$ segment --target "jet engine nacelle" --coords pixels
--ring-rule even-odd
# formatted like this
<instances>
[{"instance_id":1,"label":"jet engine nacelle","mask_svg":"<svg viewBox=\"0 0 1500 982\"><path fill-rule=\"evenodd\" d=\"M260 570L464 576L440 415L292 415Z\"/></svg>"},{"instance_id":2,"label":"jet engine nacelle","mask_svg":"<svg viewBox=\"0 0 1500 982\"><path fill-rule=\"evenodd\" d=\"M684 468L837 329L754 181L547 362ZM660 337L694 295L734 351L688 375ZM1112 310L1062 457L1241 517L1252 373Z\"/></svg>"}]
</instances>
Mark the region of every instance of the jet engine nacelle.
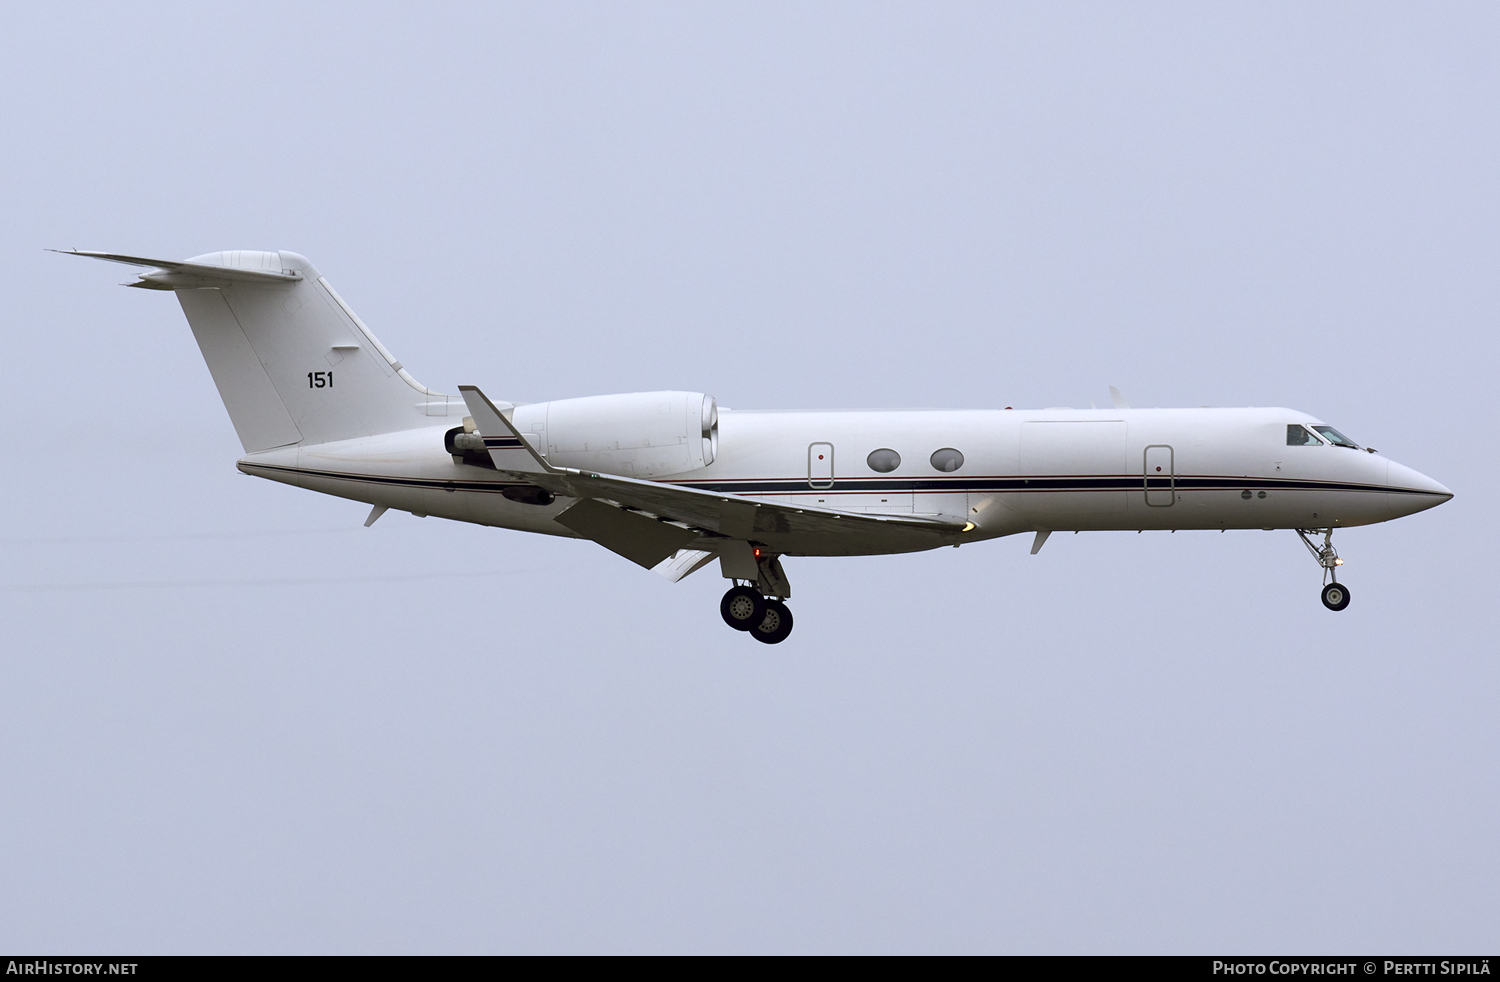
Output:
<instances>
[{"instance_id":1,"label":"jet engine nacelle","mask_svg":"<svg viewBox=\"0 0 1500 982\"><path fill-rule=\"evenodd\" d=\"M698 392L662 391L569 399L515 407L511 418L517 428L553 465L642 478L684 473L712 464L718 447L718 414L715 398Z\"/></svg>"}]
</instances>

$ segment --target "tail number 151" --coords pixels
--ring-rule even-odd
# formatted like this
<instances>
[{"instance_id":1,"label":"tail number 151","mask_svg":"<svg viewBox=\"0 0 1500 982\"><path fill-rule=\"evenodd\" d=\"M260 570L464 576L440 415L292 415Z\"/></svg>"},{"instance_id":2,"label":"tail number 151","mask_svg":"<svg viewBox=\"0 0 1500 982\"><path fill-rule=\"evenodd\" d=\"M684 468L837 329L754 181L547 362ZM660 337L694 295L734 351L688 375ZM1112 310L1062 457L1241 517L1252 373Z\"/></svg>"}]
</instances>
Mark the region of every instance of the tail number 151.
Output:
<instances>
[{"instance_id":1,"label":"tail number 151","mask_svg":"<svg viewBox=\"0 0 1500 982\"><path fill-rule=\"evenodd\" d=\"M307 372L309 388L316 388L333 387L334 381L334 373L331 371Z\"/></svg>"}]
</instances>

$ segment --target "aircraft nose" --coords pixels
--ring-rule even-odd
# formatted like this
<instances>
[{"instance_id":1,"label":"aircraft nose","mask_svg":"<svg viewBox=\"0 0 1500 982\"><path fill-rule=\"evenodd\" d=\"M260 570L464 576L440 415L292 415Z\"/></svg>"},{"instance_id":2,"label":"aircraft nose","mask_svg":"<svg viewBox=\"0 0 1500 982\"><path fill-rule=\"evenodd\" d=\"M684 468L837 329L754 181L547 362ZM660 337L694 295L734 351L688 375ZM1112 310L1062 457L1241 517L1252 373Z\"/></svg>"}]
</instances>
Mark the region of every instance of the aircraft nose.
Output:
<instances>
[{"instance_id":1,"label":"aircraft nose","mask_svg":"<svg viewBox=\"0 0 1500 982\"><path fill-rule=\"evenodd\" d=\"M1435 480L1413 469L1391 461L1388 472L1388 498L1397 516L1408 515L1434 507L1451 499L1453 492Z\"/></svg>"}]
</instances>

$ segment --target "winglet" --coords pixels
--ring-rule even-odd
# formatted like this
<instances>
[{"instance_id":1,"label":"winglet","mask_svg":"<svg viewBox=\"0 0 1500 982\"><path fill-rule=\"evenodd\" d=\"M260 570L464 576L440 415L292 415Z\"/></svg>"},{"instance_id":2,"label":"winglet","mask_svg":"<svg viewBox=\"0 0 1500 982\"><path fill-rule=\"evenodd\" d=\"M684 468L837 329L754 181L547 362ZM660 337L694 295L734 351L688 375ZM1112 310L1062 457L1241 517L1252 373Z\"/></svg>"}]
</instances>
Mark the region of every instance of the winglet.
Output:
<instances>
[{"instance_id":1,"label":"winglet","mask_svg":"<svg viewBox=\"0 0 1500 982\"><path fill-rule=\"evenodd\" d=\"M476 386L460 385L459 389L477 429L497 469L517 473L561 473L558 469L551 466L525 439L512 423Z\"/></svg>"}]
</instances>

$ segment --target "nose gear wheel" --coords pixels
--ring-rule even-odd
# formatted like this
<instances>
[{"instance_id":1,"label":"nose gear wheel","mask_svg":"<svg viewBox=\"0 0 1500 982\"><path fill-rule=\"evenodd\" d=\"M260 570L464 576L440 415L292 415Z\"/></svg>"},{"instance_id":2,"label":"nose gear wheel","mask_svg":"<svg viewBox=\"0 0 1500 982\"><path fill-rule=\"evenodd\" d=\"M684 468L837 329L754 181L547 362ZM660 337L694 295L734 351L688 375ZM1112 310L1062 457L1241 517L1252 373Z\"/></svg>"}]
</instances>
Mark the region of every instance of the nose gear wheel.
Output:
<instances>
[{"instance_id":1,"label":"nose gear wheel","mask_svg":"<svg viewBox=\"0 0 1500 982\"><path fill-rule=\"evenodd\" d=\"M1331 610L1340 611L1346 608L1350 602L1350 593L1347 586L1335 582L1325 585L1322 590L1321 598L1324 605Z\"/></svg>"}]
</instances>

